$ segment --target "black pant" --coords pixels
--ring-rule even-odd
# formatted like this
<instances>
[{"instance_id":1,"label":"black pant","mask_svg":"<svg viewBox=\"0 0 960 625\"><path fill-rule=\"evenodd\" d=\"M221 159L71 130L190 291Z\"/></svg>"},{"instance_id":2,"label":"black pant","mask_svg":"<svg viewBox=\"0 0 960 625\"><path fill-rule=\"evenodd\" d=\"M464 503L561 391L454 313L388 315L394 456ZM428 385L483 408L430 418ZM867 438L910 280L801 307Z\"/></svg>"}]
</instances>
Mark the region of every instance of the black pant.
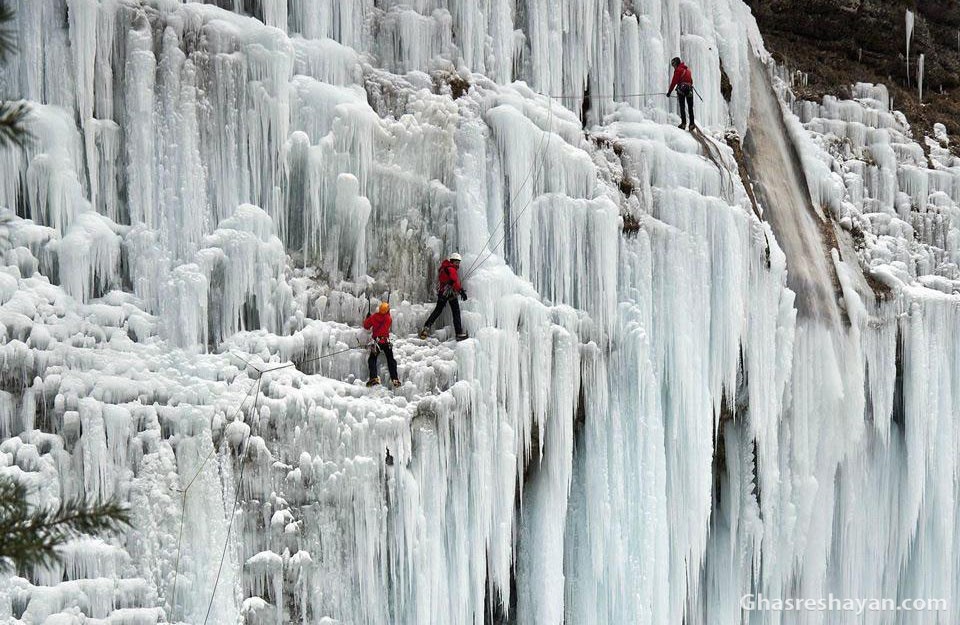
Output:
<instances>
[{"instance_id":1,"label":"black pant","mask_svg":"<svg viewBox=\"0 0 960 625\"><path fill-rule=\"evenodd\" d=\"M390 372L391 380L395 380L399 379L397 368L397 364L392 351L392 345L388 342L384 343L378 343L379 350L385 354L389 371ZM379 352L372 350L368 360L369 378L377 377L377 363Z\"/></svg>"},{"instance_id":2,"label":"black pant","mask_svg":"<svg viewBox=\"0 0 960 625\"><path fill-rule=\"evenodd\" d=\"M438 300L435 308L428 318L424 325L425 328L430 328L433 324L441 315L445 304L449 303L450 308L452 313L455 332L459 335L463 333L460 312L459 300L457 294L453 294L449 296L442 295L438 295Z\"/></svg>"},{"instance_id":3,"label":"black pant","mask_svg":"<svg viewBox=\"0 0 960 625\"><path fill-rule=\"evenodd\" d=\"M681 124L686 125L687 121L687 114L685 107L689 110L689 116L690 126L694 127L694 90L692 85L681 84L677 87L677 91L679 106L679 112L681 119Z\"/></svg>"}]
</instances>

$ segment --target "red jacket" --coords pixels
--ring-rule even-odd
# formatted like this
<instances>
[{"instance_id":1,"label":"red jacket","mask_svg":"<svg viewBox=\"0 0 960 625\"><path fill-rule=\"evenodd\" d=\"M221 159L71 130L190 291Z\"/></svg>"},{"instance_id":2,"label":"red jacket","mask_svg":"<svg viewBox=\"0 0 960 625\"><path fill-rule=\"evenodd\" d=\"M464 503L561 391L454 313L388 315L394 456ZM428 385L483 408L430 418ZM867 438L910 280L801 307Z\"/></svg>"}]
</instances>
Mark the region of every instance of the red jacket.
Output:
<instances>
[{"instance_id":1,"label":"red jacket","mask_svg":"<svg viewBox=\"0 0 960 625\"><path fill-rule=\"evenodd\" d=\"M682 62L676 67L668 92L668 93L673 91L676 86L683 84L693 84L692 74L689 68Z\"/></svg>"},{"instance_id":2,"label":"red jacket","mask_svg":"<svg viewBox=\"0 0 960 625\"><path fill-rule=\"evenodd\" d=\"M444 260L441 264L438 275L438 292L441 294L451 289L453 292L458 293L462 290L457 267L449 260Z\"/></svg>"},{"instance_id":3,"label":"red jacket","mask_svg":"<svg viewBox=\"0 0 960 625\"><path fill-rule=\"evenodd\" d=\"M390 313L378 313L370 314L364 321L362 326L366 329L371 330L372 337L378 342L383 342L388 340L392 323L392 319Z\"/></svg>"}]
</instances>

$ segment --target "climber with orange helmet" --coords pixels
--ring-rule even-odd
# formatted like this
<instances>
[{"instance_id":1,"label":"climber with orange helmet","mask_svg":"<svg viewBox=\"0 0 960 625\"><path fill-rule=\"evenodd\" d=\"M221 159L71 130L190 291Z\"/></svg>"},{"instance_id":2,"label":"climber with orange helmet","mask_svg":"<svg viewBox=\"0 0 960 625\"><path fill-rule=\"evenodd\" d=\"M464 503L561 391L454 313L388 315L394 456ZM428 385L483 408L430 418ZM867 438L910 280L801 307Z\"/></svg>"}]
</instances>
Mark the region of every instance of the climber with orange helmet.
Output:
<instances>
[{"instance_id":1,"label":"climber with orange helmet","mask_svg":"<svg viewBox=\"0 0 960 625\"><path fill-rule=\"evenodd\" d=\"M428 336L429 330L442 313L445 306L449 304L451 311L457 340L460 341L468 338L462 327L458 297L463 300L467 300L467 295L461 284L458 271L462 259L459 253L453 253L450 257L442 262L438 272L437 287L437 304L425 323L419 334L420 339L424 339Z\"/></svg>"},{"instance_id":2,"label":"climber with orange helmet","mask_svg":"<svg viewBox=\"0 0 960 625\"><path fill-rule=\"evenodd\" d=\"M366 386L374 386L380 383L380 379L377 373L377 363L379 354L383 352L386 357L388 368L393 386L398 388L401 384L397 370L397 365L389 338L392 322L392 318L390 314L390 305L386 302L382 302L379 306L378 311L368 316L363 322L363 327L371 332L371 340L369 348L370 354L368 360L369 378Z\"/></svg>"}]
</instances>

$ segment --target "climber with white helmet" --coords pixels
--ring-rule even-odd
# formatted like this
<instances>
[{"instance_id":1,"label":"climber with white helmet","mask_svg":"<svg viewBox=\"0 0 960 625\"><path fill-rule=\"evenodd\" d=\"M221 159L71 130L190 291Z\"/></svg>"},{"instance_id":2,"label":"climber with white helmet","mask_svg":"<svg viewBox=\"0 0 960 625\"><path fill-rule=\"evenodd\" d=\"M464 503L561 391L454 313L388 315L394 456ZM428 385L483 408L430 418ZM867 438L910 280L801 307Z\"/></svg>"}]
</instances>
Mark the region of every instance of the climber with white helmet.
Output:
<instances>
[{"instance_id":1,"label":"climber with white helmet","mask_svg":"<svg viewBox=\"0 0 960 625\"><path fill-rule=\"evenodd\" d=\"M451 310L457 341L464 340L468 338L462 327L458 297L463 300L467 300L467 295L461 284L458 271L462 259L459 253L452 253L450 257L442 262L439 269L437 283L437 305L425 323L419 334L421 340L426 338L433 324L441 315L445 305L449 304Z\"/></svg>"},{"instance_id":2,"label":"climber with white helmet","mask_svg":"<svg viewBox=\"0 0 960 625\"><path fill-rule=\"evenodd\" d=\"M382 301L377 312L368 316L363 322L363 327L371 331L371 341L369 347L370 354L368 360L369 378L366 386L374 386L380 384L380 379L377 373L377 363L379 354L383 352L386 357L388 368L393 386L398 388L401 384L397 370L397 365L389 338L392 321L389 304Z\"/></svg>"},{"instance_id":3,"label":"climber with white helmet","mask_svg":"<svg viewBox=\"0 0 960 625\"><path fill-rule=\"evenodd\" d=\"M671 65L675 71L666 95L668 98L676 87L679 103L679 110L681 121L679 128L685 129L687 124L687 116L686 111L689 110L689 130L694 131L696 127L694 119L694 89L692 73L688 66L678 57L674 57L671 61Z\"/></svg>"}]
</instances>

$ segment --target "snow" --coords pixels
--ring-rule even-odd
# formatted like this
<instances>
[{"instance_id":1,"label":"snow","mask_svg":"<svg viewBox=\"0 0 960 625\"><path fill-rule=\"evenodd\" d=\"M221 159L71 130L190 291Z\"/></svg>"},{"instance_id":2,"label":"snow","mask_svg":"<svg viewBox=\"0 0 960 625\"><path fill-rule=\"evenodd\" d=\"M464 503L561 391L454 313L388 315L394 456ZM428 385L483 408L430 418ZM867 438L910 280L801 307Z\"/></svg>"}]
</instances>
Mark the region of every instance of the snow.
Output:
<instances>
[{"instance_id":1,"label":"snow","mask_svg":"<svg viewBox=\"0 0 960 625\"><path fill-rule=\"evenodd\" d=\"M943 126L918 143L882 85L853 85L854 99L801 103L769 61L755 23L741 0L518 2L507 0L177 2L17 1L18 51L0 71L0 97L31 101L33 142L23 150L0 150L0 473L25 480L36 503L52 504L81 493L116 497L130 504L134 527L115 539L81 538L65 547L62 567L0 575L0 618L13 623L201 623L285 623L741 623L741 594L945 598L957 621L957 406L960 170ZM454 342L448 312L427 341L415 334L435 302L433 275L453 250L464 255L466 342ZM389 298L402 388L366 388L365 313ZM661 97L675 55L689 63L704 101L696 104L702 136L678 130L674 103ZM729 141L761 142L758 127L772 133L750 160L767 195L746 187ZM830 616L753 615L765 622L842 622ZM720 97L721 67L733 87L729 104ZM898 622L877 612L866 623Z\"/></svg>"}]
</instances>

